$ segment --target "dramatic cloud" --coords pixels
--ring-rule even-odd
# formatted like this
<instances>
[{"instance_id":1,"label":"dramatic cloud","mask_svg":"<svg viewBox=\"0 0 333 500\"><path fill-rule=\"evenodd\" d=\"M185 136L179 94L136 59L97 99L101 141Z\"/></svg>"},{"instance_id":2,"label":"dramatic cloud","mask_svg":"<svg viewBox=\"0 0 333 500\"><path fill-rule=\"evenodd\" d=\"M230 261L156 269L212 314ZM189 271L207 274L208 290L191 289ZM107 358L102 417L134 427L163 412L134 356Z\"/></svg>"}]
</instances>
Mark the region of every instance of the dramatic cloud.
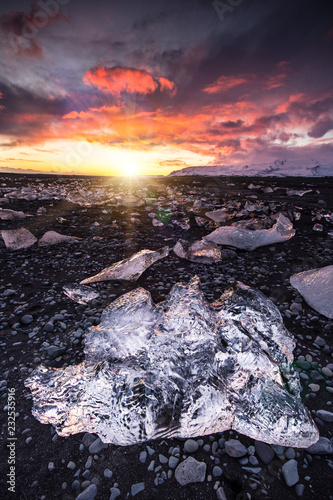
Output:
<instances>
[{"instance_id":1,"label":"dramatic cloud","mask_svg":"<svg viewBox=\"0 0 333 500\"><path fill-rule=\"evenodd\" d=\"M67 20L60 8L59 3L55 0L51 2L41 0L31 5L29 12L12 11L0 17L0 32L3 36L3 48L12 55L18 56L41 57L43 52L42 45L40 38L41 32L47 28L51 24L61 20Z\"/></svg>"},{"instance_id":2,"label":"dramatic cloud","mask_svg":"<svg viewBox=\"0 0 333 500\"><path fill-rule=\"evenodd\" d=\"M176 87L174 83L163 77L155 78L147 71L143 69L138 69L127 67L116 66L111 68L105 67L96 67L86 72L86 73L83 79L85 83L96 86L99 89L108 91L113 94L120 96L122 92L133 94L149 94L154 93L158 89L163 92L167 92L174 96L176 91Z\"/></svg>"},{"instance_id":3,"label":"dramatic cloud","mask_svg":"<svg viewBox=\"0 0 333 500\"><path fill-rule=\"evenodd\" d=\"M303 155L332 157L333 131L333 67L331 63L333 50L332 24L333 4L318 5L308 0L265 2L258 0L243 2L226 14L222 23L211 1L195 0L190 4L184 0L136 0L122 0L121 4L106 1L77 3L65 0L38 0L24 14L21 0L13 0L9 7L4 2L0 6L0 29L5 50L0 53L1 74L0 93L0 163L17 168L26 160L41 161L41 168L50 168L47 153L38 151L39 146L66 155L61 151L75 151L79 143L94 144L107 165L113 148L145 158L149 156L151 172L168 173L173 166L246 163L252 161L274 161L277 157L292 158ZM77 167L64 165L68 172ZM93 159L97 165L100 158L97 154Z\"/></svg>"}]
</instances>

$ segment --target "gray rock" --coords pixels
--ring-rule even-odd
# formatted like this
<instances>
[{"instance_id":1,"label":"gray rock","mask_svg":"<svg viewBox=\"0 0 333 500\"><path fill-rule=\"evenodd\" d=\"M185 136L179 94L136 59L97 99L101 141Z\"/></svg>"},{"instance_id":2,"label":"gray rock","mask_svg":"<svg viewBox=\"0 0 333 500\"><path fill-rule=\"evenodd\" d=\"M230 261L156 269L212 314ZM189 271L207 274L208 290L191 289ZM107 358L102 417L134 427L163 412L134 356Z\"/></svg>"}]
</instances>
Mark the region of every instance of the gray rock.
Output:
<instances>
[{"instance_id":1,"label":"gray rock","mask_svg":"<svg viewBox=\"0 0 333 500\"><path fill-rule=\"evenodd\" d=\"M306 487L302 484L300 483L295 486L295 491L297 496L302 496L305 488Z\"/></svg>"},{"instance_id":2,"label":"gray rock","mask_svg":"<svg viewBox=\"0 0 333 500\"><path fill-rule=\"evenodd\" d=\"M75 466L75 463L72 461L71 461L67 464L67 468L71 470L74 470Z\"/></svg>"},{"instance_id":3,"label":"gray rock","mask_svg":"<svg viewBox=\"0 0 333 500\"><path fill-rule=\"evenodd\" d=\"M84 446L88 448L96 439L96 436L92 434L88 433L85 433L83 437L82 442L84 445Z\"/></svg>"},{"instance_id":4,"label":"gray rock","mask_svg":"<svg viewBox=\"0 0 333 500\"><path fill-rule=\"evenodd\" d=\"M285 455L287 459L294 459L296 455L295 450L293 448L289 448L286 452Z\"/></svg>"},{"instance_id":5,"label":"gray rock","mask_svg":"<svg viewBox=\"0 0 333 500\"><path fill-rule=\"evenodd\" d=\"M89 452L93 454L98 453L103 449L107 448L108 445L102 442L100 438L97 438L89 447Z\"/></svg>"},{"instance_id":6,"label":"gray rock","mask_svg":"<svg viewBox=\"0 0 333 500\"><path fill-rule=\"evenodd\" d=\"M333 444L328 438L324 437L320 437L318 441L306 449L308 453L316 455L333 454Z\"/></svg>"},{"instance_id":7,"label":"gray rock","mask_svg":"<svg viewBox=\"0 0 333 500\"><path fill-rule=\"evenodd\" d=\"M49 333L53 332L54 328L54 324L49 322L44 325L44 331L48 333Z\"/></svg>"},{"instance_id":8,"label":"gray rock","mask_svg":"<svg viewBox=\"0 0 333 500\"><path fill-rule=\"evenodd\" d=\"M111 479L113 474L113 472L107 468L107 469L104 470L104 477L109 478L107 479Z\"/></svg>"},{"instance_id":9,"label":"gray rock","mask_svg":"<svg viewBox=\"0 0 333 500\"><path fill-rule=\"evenodd\" d=\"M145 489L145 485L142 481L141 483L137 483L133 485L132 484L131 491L131 495L134 496L138 493L144 490Z\"/></svg>"},{"instance_id":10,"label":"gray rock","mask_svg":"<svg viewBox=\"0 0 333 500\"><path fill-rule=\"evenodd\" d=\"M275 456L274 451L269 445L259 441L255 441L255 448L256 452L260 459L264 464L268 464L273 460L274 456Z\"/></svg>"},{"instance_id":11,"label":"gray rock","mask_svg":"<svg viewBox=\"0 0 333 500\"><path fill-rule=\"evenodd\" d=\"M147 453L146 451L142 451L140 454L140 455L139 459L141 463L145 463L147 458Z\"/></svg>"},{"instance_id":12,"label":"gray rock","mask_svg":"<svg viewBox=\"0 0 333 500\"><path fill-rule=\"evenodd\" d=\"M193 439L189 439L185 441L184 446L184 450L188 453L192 453L197 451L199 447L198 443L194 440Z\"/></svg>"},{"instance_id":13,"label":"gray rock","mask_svg":"<svg viewBox=\"0 0 333 500\"><path fill-rule=\"evenodd\" d=\"M76 497L76 500L92 500L96 497L97 493L97 486L94 484L90 484L85 490Z\"/></svg>"},{"instance_id":14,"label":"gray rock","mask_svg":"<svg viewBox=\"0 0 333 500\"><path fill-rule=\"evenodd\" d=\"M178 465L179 459L177 457L173 456L172 455L169 459L168 464L171 469L173 469Z\"/></svg>"},{"instance_id":15,"label":"gray rock","mask_svg":"<svg viewBox=\"0 0 333 500\"><path fill-rule=\"evenodd\" d=\"M21 323L27 325L31 324L33 321L33 316L31 315L24 315L21 319Z\"/></svg>"},{"instance_id":16,"label":"gray rock","mask_svg":"<svg viewBox=\"0 0 333 500\"><path fill-rule=\"evenodd\" d=\"M114 487L110 489L111 493L109 500L115 500L116 498L120 496L120 490L117 488Z\"/></svg>"},{"instance_id":17,"label":"gray rock","mask_svg":"<svg viewBox=\"0 0 333 500\"><path fill-rule=\"evenodd\" d=\"M168 463L168 458L163 455L164 454L159 454L159 460L161 464L165 464Z\"/></svg>"},{"instance_id":18,"label":"gray rock","mask_svg":"<svg viewBox=\"0 0 333 500\"><path fill-rule=\"evenodd\" d=\"M179 484L183 486L190 483L201 482L205 480L207 466L206 463L197 461L193 457L189 457L179 464L175 471L175 477Z\"/></svg>"},{"instance_id":19,"label":"gray rock","mask_svg":"<svg viewBox=\"0 0 333 500\"><path fill-rule=\"evenodd\" d=\"M223 489L222 486L221 487L220 486L216 492L217 500L227 500L227 498Z\"/></svg>"},{"instance_id":20,"label":"gray rock","mask_svg":"<svg viewBox=\"0 0 333 500\"><path fill-rule=\"evenodd\" d=\"M317 417L318 417L322 420L326 422L333 422L333 413L326 410L318 410L316 413Z\"/></svg>"},{"instance_id":21,"label":"gray rock","mask_svg":"<svg viewBox=\"0 0 333 500\"><path fill-rule=\"evenodd\" d=\"M47 349L47 355L52 359L56 358L62 355L66 350L67 349L63 347L53 346L49 346Z\"/></svg>"},{"instance_id":22,"label":"gray rock","mask_svg":"<svg viewBox=\"0 0 333 500\"><path fill-rule=\"evenodd\" d=\"M241 457L247 454L247 450L245 446L240 442L238 440L232 439L225 442L225 450L228 455L232 457L237 457L235 458Z\"/></svg>"},{"instance_id":23,"label":"gray rock","mask_svg":"<svg viewBox=\"0 0 333 500\"><path fill-rule=\"evenodd\" d=\"M282 473L284 477L286 483L288 487L295 485L299 480L298 470L297 467L298 465L296 460L293 459L288 461L282 466Z\"/></svg>"},{"instance_id":24,"label":"gray rock","mask_svg":"<svg viewBox=\"0 0 333 500\"><path fill-rule=\"evenodd\" d=\"M217 466L216 465L213 469L212 474L213 472L213 477L218 477L222 475L222 471L221 467Z\"/></svg>"}]
</instances>

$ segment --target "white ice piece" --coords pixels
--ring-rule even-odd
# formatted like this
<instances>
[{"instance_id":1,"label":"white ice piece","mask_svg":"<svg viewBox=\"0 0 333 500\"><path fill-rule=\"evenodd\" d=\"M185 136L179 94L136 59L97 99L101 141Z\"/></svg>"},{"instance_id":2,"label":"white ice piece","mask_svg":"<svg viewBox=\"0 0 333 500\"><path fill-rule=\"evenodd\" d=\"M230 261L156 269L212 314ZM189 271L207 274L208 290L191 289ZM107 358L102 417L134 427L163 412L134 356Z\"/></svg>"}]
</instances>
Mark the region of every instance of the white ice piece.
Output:
<instances>
[{"instance_id":1,"label":"white ice piece","mask_svg":"<svg viewBox=\"0 0 333 500\"><path fill-rule=\"evenodd\" d=\"M199 240L192 243L182 239L180 239L176 244L173 249L174 253L179 257L194 262L202 263L207 264L212 264L221 261L221 251L214 243L202 240Z\"/></svg>"},{"instance_id":2,"label":"white ice piece","mask_svg":"<svg viewBox=\"0 0 333 500\"><path fill-rule=\"evenodd\" d=\"M62 243L75 243L81 240L80 238L71 236L63 235L54 231L47 231L43 236L38 242L38 246L47 246Z\"/></svg>"},{"instance_id":3,"label":"white ice piece","mask_svg":"<svg viewBox=\"0 0 333 500\"><path fill-rule=\"evenodd\" d=\"M11 250L17 250L27 248L33 245L38 239L28 230L24 228L12 230L2 230L1 235L4 241L6 247Z\"/></svg>"},{"instance_id":4,"label":"white ice piece","mask_svg":"<svg viewBox=\"0 0 333 500\"><path fill-rule=\"evenodd\" d=\"M290 282L292 286L298 290L308 304L315 310L321 314L333 320L333 264L319 269L313 269L295 274L290 277Z\"/></svg>"},{"instance_id":5,"label":"white ice piece","mask_svg":"<svg viewBox=\"0 0 333 500\"><path fill-rule=\"evenodd\" d=\"M275 224L270 229L250 229L241 225L241 224L229 226L222 226L203 238L204 240L213 242L217 244L233 246L240 249L251 251L259 247L288 240L296 234L292 224L289 219L282 214L279 214ZM253 224L250 220L249 224Z\"/></svg>"},{"instance_id":6,"label":"white ice piece","mask_svg":"<svg viewBox=\"0 0 333 500\"><path fill-rule=\"evenodd\" d=\"M16 211L8 209L1 209L0 207L0 219L3 220L18 220L25 219L26 217L26 215L21 211Z\"/></svg>"},{"instance_id":7,"label":"white ice piece","mask_svg":"<svg viewBox=\"0 0 333 500\"><path fill-rule=\"evenodd\" d=\"M167 256L169 252L169 247L164 247L156 251L144 249L128 258L113 264L109 267L104 269L98 274L80 281L80 284L86 284L103 281L114 280L119 280L119 279L131 281L137 281L137 280L145 270L158 260Z\"/></svg>"},{"instance_id":8,"label":"white ice piece","mask_svg":"<svg viewBox=\"0 0 333 500\"><path fill-rule=\"evenodd\" d=\"M43 423L51 423L62 437L81 432L96 433L102 441L122 445L128 445L156 438L193 437L219 432L230 429L268 443L294 447L307 447L316 442L319 435L310 413L299 398L299 380L291 364L293 360L294 339L284 326L280 313L274 304L261 293L239 283L226 290L219 300L212 304L207 302L201 290L199 278L195 277L187 284L177 282L164 302L155 305L149 292L140 287L123 295L111 303L103 312L99 326L89 328L85 340L85 362L59 369L39 365L24 383L31 389L33 400L33 415Z\"/></svg>"},{"instance_id":9,"label":"white ice piece","mask_svg":"<svg viewBox=\"0 0 333 500\"><path fill-rule=\"evenodd\" d=\"M69 298L76 302L80 304L86 304L95 299L99 298L99 293L93 289L89 287L81 285L70 284L63 286L63 291Z\"/></svg>"}]
</instances>

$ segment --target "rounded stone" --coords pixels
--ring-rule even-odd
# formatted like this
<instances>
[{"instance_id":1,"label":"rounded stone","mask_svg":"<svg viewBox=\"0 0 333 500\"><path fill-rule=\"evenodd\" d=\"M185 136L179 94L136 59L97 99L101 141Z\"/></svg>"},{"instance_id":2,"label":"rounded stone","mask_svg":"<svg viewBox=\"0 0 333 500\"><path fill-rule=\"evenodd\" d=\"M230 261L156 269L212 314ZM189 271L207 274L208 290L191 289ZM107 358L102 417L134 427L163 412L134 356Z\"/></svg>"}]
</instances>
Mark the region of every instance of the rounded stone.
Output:
<instances>
[{"instance_id":1,"label":"rounded stone","mask_svg":"<svg viewBox=\"0 0 333 500\"><path fill-rule=\"evenodd\" d=\"M179 464L175 471L175 477L178 483L182 486L184 486L190 483L201 482L205 480L207 466L206 463L197 461L193 457L189 457Z\"/></svg>"},{"instance_id":2,"label":"rounded stone","mask_svg":"<svg viewBox=\"0 0 333 500\"><path fill-rule=\"evenodd\" d=\"M247 454L247 449L242 443L237 440L233 439L232 439L225 442L225 450L228 455L232 457L238 458L243 456Z\"/></svg>"},{"instance_id":3,"label":"rounded stone","mask_svg":"<svg viewBox=\"0 0 333 500\"><path fill-rule=\"evenodd\" d=\"M286 483L288 487L295 485L299 480L298 469L298 465L296 460L292 459L288 461L282 466L282 473L284 477Z\"/></svg>"},{"instance_id":4,"label":"rounded stone","mask_svg":"<svg viewBox=\"0 0 333 500\"><path fill-rule=\"evenodd\" d=\"M31 315L24 315L21 319L21 323L27 325L31 324L33 321L33 316Z\"/></svg>"},{"instance_id":5,"label":"rounded stone","mask_svg":"<svg viewBox=\"0 0 333 500\"><path fill-rule=\"evenodd\" d=\"M189 439L185 441L184 446L184 450L188 453L192 453L197 451L199 447L198 443L194 440L193 439Z\"/></svg>"}]
</instances>

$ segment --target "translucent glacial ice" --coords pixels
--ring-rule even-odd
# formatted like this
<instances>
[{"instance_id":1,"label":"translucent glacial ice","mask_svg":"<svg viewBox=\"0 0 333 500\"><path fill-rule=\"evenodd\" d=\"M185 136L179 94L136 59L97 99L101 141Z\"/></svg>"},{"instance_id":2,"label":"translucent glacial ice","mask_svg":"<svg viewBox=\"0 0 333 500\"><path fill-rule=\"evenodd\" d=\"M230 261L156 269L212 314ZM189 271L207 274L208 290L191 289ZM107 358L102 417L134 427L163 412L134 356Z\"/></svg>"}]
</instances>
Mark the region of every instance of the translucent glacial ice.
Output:
<instances>
[{"instance_id":1,"label":"translucent glacial ice","mask_svg":"<svg viewBox=\"0 0 333 500\"><path fill-rule=\"evenodd\" d=\"M87 304L93 300L99 298L100 294L93 289L89 287L82 285L68 284L63 287L64 293L71 299L76 302L80 304Z\"/></svg>"},{"instance_id":2,"label":"translucent glacial ice","mask_svg":"<svg viewBox=\"0 0 333 500\"><path fill-rule=\"evenodd\" d=\"M3 220L18 220L25 219L26 217L26 215L21 211L16 211L8 209L4 209L0 208L0 219Z\"/></svg>"},{"instance_id":3,"label":"translucent glacial ice","mask_svg":"<svg viewBox=\"0 0 333 500\"><path fill-rule=\"evenodd\" d=\"M112 280L117 280L121 279L131 281L136 281L146 269L158 260L165 257L169 254L169 247L164 247L156 251L145 249L140 251L128 258L113 264L109 267L104 269L96 275L82 280L80 284L86 284L103 281Z\"/></svg>"},{"instance_id":4,"label":"translucent glacial ice","mask_svg":"<svg viewBox=\"0 0 333 500\"><path fill-rule=\"evenodd\" d=\"M31 246L38 241L37 239L31 232L24 228L9 230L2 230L1 235L4 241L6 248L13 250L18 250L27 248Z\"/></svg>"},{"instance_id":5,"label":"translucent glacial ice","mask_svg":"<svg viewBox=\"0 0 333 500\"><path fill-rule=\"evenodd\" d=\"M188 284L180 283L175 284L165 301L155 305L149 292L142 288L138 288L119 297L103 311L99 325L88 330L85 341L85 361L78 365L57 369L39 365L24 383L31 389L33 400L33 414L40 422L53 424L59 435L66 436L80 432L97 433L102 441L124 446L157 438L200 436L231 429L267 443L299 447L307 447L316 442L319 436L310 414L299 399L299 381L292 368L294 339L284 326L278 308L262 294L240 283L233 284L216 303L207 303L201 290L199 278L195 277Z\"/></svg>"},{"instance_id":6,"label":"translucent glacial ice","mask_svg":"<svg viewBox=\"0 0 333 500\"><path fill-rule=\"evenodd\" d=\"M47 231L38 242L38 246L47 246L62 243L76 243L80 241L80 238L71 236L63 235L55 231Z\"/></svg>"},{"instance_id":7,"label":"translucent glacial ice","mask_svg":"<svg viewBox=\"0 0 333 500\"><path fill-rule=\"evenodd\" d=\"M296 288L310 306L319 313L333 320L333 264L319 269L313 269L292 275L290 278L290 282L293 287Z\"/></svg>"},{"instance_id":8,"label":"translucent glacial ice","mask_svg":"<svg viewBox=\"0 0 333 500\"><path fill-rule=\"evenodd\" d=\"M180 239L176 244L173 249L174 253L179 257L194 262L202 263L207 264L212 264L221 261L221 252L219 248L213 243L202 240L199 240L192 243L182 239Z\"/></svg>"},{"instance_id":9,"label":"translucent glacial ice","mask_svg":"<svg viewBox=\"0 0 333 500\"><path fill-rule=\"evenodd\" d=\"M253 221L241 221L241 222L231 226L222 226L203 238L204 240L213 242L217 244L233 246L240 249L251 251L259 247L285 241L291 238L296 234L292 224L289 219L282 214L279 214L275 223L270 229L252 229Z\"/></svg>"}]
</instances>

